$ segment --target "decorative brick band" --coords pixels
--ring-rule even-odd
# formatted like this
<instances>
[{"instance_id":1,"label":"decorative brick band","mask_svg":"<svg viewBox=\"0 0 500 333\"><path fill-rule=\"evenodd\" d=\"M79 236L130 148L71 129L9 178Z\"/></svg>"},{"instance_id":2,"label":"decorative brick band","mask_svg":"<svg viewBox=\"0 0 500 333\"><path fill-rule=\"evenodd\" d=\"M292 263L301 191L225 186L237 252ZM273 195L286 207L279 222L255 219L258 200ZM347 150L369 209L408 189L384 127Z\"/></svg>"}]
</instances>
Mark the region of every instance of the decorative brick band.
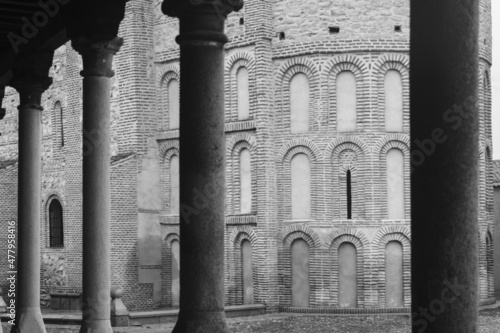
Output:
<instances>
[{"instance_id":1,"label":"decorative brick band","mask_svg":"<svg viewBox=\"0 0 500 333\"><path fill-rule=\"evenodd\" d=\"M279 312L288 313L296 313L319 314L408 314L411 312L411 308L407 307L399 308L336 308L326 307L310 308L288 307L279 307Z\"/></svg>"}]
</instances>

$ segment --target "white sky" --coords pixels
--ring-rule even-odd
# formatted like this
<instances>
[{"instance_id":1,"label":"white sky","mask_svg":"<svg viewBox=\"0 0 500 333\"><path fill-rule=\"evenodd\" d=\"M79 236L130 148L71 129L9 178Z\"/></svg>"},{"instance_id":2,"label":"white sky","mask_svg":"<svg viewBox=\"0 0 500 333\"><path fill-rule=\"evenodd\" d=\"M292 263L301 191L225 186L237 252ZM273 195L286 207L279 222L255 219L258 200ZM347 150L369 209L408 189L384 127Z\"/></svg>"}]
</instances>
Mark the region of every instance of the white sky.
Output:
<instances>
[{"instance_id":1,"label":"white sky","mask_svg":"<svg viewBox=\"0 0 500 333\"><path fill-rule=\"evenodd\" d=\"M500 18L500 0L492 0L493 35L493 54L492 77L492 117L493 151L493 159L500 159L500 21L496 20Z\"/></svg>"}]
</instances>

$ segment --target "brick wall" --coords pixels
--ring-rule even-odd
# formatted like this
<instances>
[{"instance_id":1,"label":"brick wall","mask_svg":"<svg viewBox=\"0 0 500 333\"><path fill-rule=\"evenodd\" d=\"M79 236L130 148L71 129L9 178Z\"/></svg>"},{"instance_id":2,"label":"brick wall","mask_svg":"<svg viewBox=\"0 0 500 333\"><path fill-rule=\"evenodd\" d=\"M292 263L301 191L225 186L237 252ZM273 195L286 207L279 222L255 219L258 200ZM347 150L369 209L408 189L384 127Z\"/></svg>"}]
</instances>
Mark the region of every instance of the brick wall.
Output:
<instances>
[{"instance_id":1,"label":"brick wall","mask_svg":"<svg viewBox=\"0 0 500 333\"><path fill-rule=\"evenodd\" d=\"M357 247L358 307L385 308L385 247L389 241L400 241L403 249L403 267L404 307L410 306L410 196L409 181L412 157L409 150L409 2L396 3L384 0L357 3L335 0L312 2L289 0L270 2L247 0L243 10L229 15L225 29L231 41L226 45L225 93L227 171L226 230L226 304L242 304L241 241L249 240L253 248L254 303L266 304L270 313L291 305L291 242L301 237L310 247L310 307L338 307L338 246L347 240ZM171 243L179 234L179 217L169 209L169 158L178 152L178 130L169 130L166 124L165 81L180 78L178 45L173 41L178 32L178 20L162 15L159 0L130 1L119 33L126 41L115 61L116 76L112 80L111 130L112 170L112 284L125 288L123 300L130 309L145 309L170 305ZM55 82L43 96L43 125L42 230L42 256L56 255L67 263L67 281L58 290L81 291L81 79L79 72L82 68L80 56L67 44L56 51L51 72ZM490 0L481 2L480 61L481 130L480 183L480 296L484 302L493 295L491 240L493 229L491 146L491 31ZM17 93L7 88L3 104L8 114L0 123L0 174L3 224L17 216L17 169L11 160L17 159ZM298 221L291 219L291 190L290 159L298 152L309 154L311 165L311 219ZM391 148L400 149L404 155L405 219L387 220L386 153ZM337 132L335 77L345 69L354 72L357 84L357 130L346 133ZM301 134L290 134L289 81L295 73L307 74L310 87L309 132ZM386 132L384 124L384 75L389 70L397 70L403 78L403 132ZM142 211L138 203L139 174L145 160L156 160L161 169L157 176L161 187L161 210ZM139 263L140 212L149 214L159 234L161 265L144 266ZM250 214L239 214L238 151L243 148L250 149L252 170L252 208ZM53 198L59 198L64 209L65 247L48 248L47 204ZM345 219L346 198L340 183L340 172L345 152L355 156L354 219ZM242 66L249 70L250 119L237 121L236 71ZM160 282L139 283L141 270L160 274ZM64 112L61 119L55 111L59 102ZM6 256L0 248L0 265L5 265ZM60 144L61 130L64 134L64 147ZM0 241L5 241L6 233L1 231Z\"/></svg>"}]
</instances>

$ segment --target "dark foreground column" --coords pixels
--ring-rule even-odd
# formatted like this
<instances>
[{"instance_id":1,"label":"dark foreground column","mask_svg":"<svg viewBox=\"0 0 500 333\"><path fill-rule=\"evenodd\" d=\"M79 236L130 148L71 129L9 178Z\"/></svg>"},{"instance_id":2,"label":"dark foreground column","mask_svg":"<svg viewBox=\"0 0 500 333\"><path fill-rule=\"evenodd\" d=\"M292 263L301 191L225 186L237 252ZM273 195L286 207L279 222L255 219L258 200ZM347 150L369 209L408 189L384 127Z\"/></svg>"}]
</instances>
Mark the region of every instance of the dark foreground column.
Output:
<instances>
[{"instance_id":1,"label":"dark foreground column","mask_svg":"<svg viewBox=\"0 0 500 333\"><path fill-rule=\"evenodd\" d=\"M73 45L83 58L83 113L83 199L82 208L83 230L83 281L82 310L83 320L80 333L111 333L110 308L110 170L110 79L113 75L112 66L113 55L118 51L123 42L120 37L109 41L96 42L90 43L85 39L73 41Z\"/></svg>"},{"instance_id":2,"label":"dark foreground column","mask_svg":"<svg viewBox=\"0 0 500 333\"><path fill-rule=\"evenodd\" d=\"M4 105L2 105L4 96L5 86L0 86L0 120L1 120L5 117L6 111L6 109L1 107Z\"/></svg>"},{"instance_id":3,"label":"dark foreground column","mask_svg":"<svg viewBox=\"0 0 500 333\"><path fill-rule=\"evenodd\" d=\"M163 3L163 13L180 18L180 34L177 38L180 48L181 85L180 90L180 263L180 308L179 317L173 332L180 333L211 332L209 333L228 332L224 311L224 231L225 167L224 98L224 45L227 41L224 31L225 16L231 11L240 9L243 1L183 1L168 0Z\"/></svg>"},{"instance_id":4,"label":"dark foreground column","mask_svg":"<svg viewBox=\"0 0 500 333\"><path fill-rule=\"evenodd\" d=\"M16 303L16 315L15 324L10 332L34 333L46 332L40 309L40 191L41 145L41 119L42 115L41 98L42 94L50 85L53 81L47 75L52 62L53 52L46 52L27 59L14 71L14 75L11 85L19 92L20 104L18 108L19 112L19 145L18 188L18 237L17 252L18 258L17 267L18 273Z\"/></svg>"},{"instance_id":5,"label":"dark foreground column","mask_svg":"<svg viewBox=\"0 0 500 333\"><path fill-rule=\"evenodd\" d=\"M411 2L410 91L411 113L411 158L413 172L411 177L412 241L412 302L413 332L440 333L477 332L477 312L478 298L477 285L478 249L478 107L477 102L478 78L478 0L419 0Z\"/></svg>"}]
</instances>

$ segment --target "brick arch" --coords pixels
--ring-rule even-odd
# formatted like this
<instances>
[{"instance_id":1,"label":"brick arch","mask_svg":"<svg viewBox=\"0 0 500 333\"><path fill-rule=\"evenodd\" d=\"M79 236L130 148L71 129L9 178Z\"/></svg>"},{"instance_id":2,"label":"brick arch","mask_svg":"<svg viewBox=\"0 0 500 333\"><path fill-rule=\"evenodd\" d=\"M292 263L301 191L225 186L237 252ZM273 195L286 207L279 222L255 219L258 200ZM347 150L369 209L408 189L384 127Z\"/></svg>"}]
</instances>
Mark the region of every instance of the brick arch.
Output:
<instances>
[{"instance_id":1,"label":"brick arch","mask_svg":"<svg viewBox=\"0 0 500 333\"><path fill-rule=\"evenodd\" d=\"M329 248L330 248L334 245L334 241L341 238L338 237L349 235L359 240L360 244L363 248L368 248L370 242L369 241L366 235L361 231L357 229L351 228L342 228L344 229L339 229L332 232L327 238L326 243Z\"/></svg>"},{"instance_id":2,"label":"brick arch","mask_svg":"<svg viewBox=\"0 0 500 333\"><path fill-rule=\"evenodd\" d=\"M180 237L178 233L173 233L173 232L168 234L163 238L163 242L170 244L175 240L180 241Z\"/></svg>"},{"instance_id":3,"label":"brick arch","mask_svg":"<svg viewBox=\"0 0 500 333\"><path fill-rule=\"evenodd\" d=\"M250 153L251 175L251 191L252 195L251 212L256 211L257 183L257 176L256 178L257 169L256 142L255 137L247 133L239 133L232 137L226 146L227 154L226 173L229 180L226 187L227 189L226 193L227 209L230 213L236 214L240 213L240 203L241 205L239 188L240 184L240 180L239 155L243 149L248 149Z\"/></svg>"},{"instance_id":4,"label":"brick arch","mask_svg":"<svg viewBox=\"0 0 500 333\"><path fill-rule=\"evenodd\" d=\"M276 161L278 164L277 170L278 174L278 186L282 194L278 198L278 218L281 220L292 220L292 193L291 189L292 179L291 160L296 155L302 153L308 156L310 169L310 184L311 188L310 205L311 212L310 219L314 219L317 214L317 204L320 200L321 194L317 191L311 190L320 187L320 165L318 162L319 150L310 140L303 138L291 140L282 147L277 157L279 160Z\"/></svg>"},{"instance_id":5,"label":"brick arch","mask_svg":"<svg viewBox=\"0 0 500 333\"><path fill-rule=\"evenodd\" d=\"M277 113L276 122L276 128L284 135L291 135L290 108L290 83L293 77L298 73L302 73L307 76L309 84L309 103L308 126L308 133L318 131L320 122L317 121L319 106L318 108L319 96L319 74L314 63L310 59L304 58L293 58L283 63L278 70L276 76L276 86L280 88L277 94L277 107L280 111ZM295 133L293 136L297 136Z\"/></svg>"},{"instance_id":6,"label":"brick arch","mask_svg":"<svg viewBox=\"0 0 500 333\"><path fill-rule=\"evenodd\" d=\"M67 203L65 197L60 193L62 192L58 189L52 189L48 191L47 191L43 197L42 202L45 208L48 209L48 206L53 199L57 199L61 204L64 209L67 205Z\"/></svg>"},{"instance_id":7,"label":"brick arch","mask_svg":"<svg viewBox=\"0 0 500 333\"><path fill-rule=\"evenodd\" d=\"M242 265L241 246L243 241L247 240L250 242L252 249L252 271L253 281L256 282L258 277L257 271L258 265L255 265L257 236L251 226L237 226L228 237L230 246L227 250L229 273L227 277L229 305L239 305L243 304L243 281L241 273L242 271ZM254 282L254 292L259 286ZM254 293L254 300L255 298L255 291Z\"/></svg>"},{"instance_id":8,"label":"brick arch","mask_svg":"<svg viewBox=\"0 0 500 333\"><path fill-rule=\"evenodd\" d=\"M51 96L51 98L47 100L49 110L53 110L56 104L59 103L60 103L63 108L67 107L67 101L66 96L63 95L59 93L56 94Z\"/></svg>"},{"instance_id":9,"label":"brick arch","mask_svg":"<svg viewBox=\"0 0 500 333\"><path fill-rule=\"evenodd\" d=\"M237 107L238 103L237 98L238 93L237 90L237 71L244 66L248 71L249 77L249 104L250 109L249 120L253 118L254 110L255 108L253 104L255 88L255 63L253 55L247 52L236 52L229 57L225 65L225 80L226 102L225 116L228 121L238 121L238 111Z\"/></svg>"},{"instance_id":10,"label":"brick arch","mask_svg":"<svg viewBox=\"0 0 500 333\"><path fill-rule=\"evenodd\" d=\"M328 267L330 272L329 277L329 289L331 306L338 307L339 296L339 278L338 280L339 265L338 250L341 244L346 243L350 243L355 246L357 254L356 270L357 284L357 304L360 308L364 307L364 300L365 302L364 291L365 251L368 241L365 235L360 231L352 229L345 229L341 230L338 230L329 235L327 245L329 244L329 250L330 258Z\"/></svg>"},{"instance_id":11,"label":"brick arch","mask_svg":"<svg viewBox=\"0 0 500 333\"><path fill-rule=\"evenodd\" d=\"M411 257L410 259L411 249L410 239L407 235L408 231L406 228L399 226L392 226L378 231L373 243L377 248L378 273L379 289L378 287L379 295L379 307L382 308L386 307L385 272L385 250L388 243L392 241L397 241L402 245L403 255L403 261L402 265L403 275L403 305L409 308L411 300L410 298L411 292Z\"/></svg>"},{"instance_id":12,"label":"brick arch","mask_svg":"<svg viewBox=\"0 0 500 333\"><path fill-rule=\"evenodd\" d=\"M172 302L172 296L171 287L172 281L171 277L172 271L172 241L179 241L180 243L180 238L178 232L171 231L164 237L162 237L162 257L161 280L161 288L162 286L161 301L162 305L167 306L171 306Z\"/></svg>"},{"instance_id":13,"label":"brick arch","mask_svg":"<svg viewBox=\"0 0 500 333\"><path fill-rule=\"evenodd\" d=\"M381 240L385 235L390 234L400 234L404 236L410 243L411 239L411 231L409 228L402 226L388 226L390 227L385 227L379 230L376 234L374 238L372 243L375 244L380 244Z\"/></svg>"},{"instance_id":14,"label":"brick arch","mask_svg":"<svg viewBox=\"0 0 500 333\"><path fill-rule=\"evenodd\" d=\"M243 141L238 141L233 147L232 154L235 158L243 149L247 149L251 152L253 152L253 147L248 141L242 140Z\"/></svg>"},{"instance_id":15,"label":"brick arch","mask_svg":"<svg viewBox=\"0 0 500 333\"><path fill-rule=\"evenodd\" d=\"M401 150L405 157L405 158L409 158L410 152L409 146L404 142L399 140L391 140L384 144L380 150L379 156L382 157L386 155L389 150L395 148Z\"/></svg>"},{"instance_id":16,"label":"brick arch","mask_svg":"<svg viewBox=\"0 0 500 333\"><path fill-rule=\"evenodd\" d=\"M337 102L336 81L339 74L347 71L353 73L356 81L356 131L361 130L369 111L364 105L367 104L368 95L367 82L368 69L363 60L357 56L350 54L345 54L343 55L335 56L332 60L327 63L326 68L328 96L328 122L329 130L333 132L337 132Z\"/></svg>"},{"instance_id":17,"label":"brick arch","mask_svg":"<svg viewBox=\"0 0 500 333\"><path fill-rule=\"evenodd\" d=\"M329 143L325 151L325 160L331 160L333 156L337 155L343 150L347 149L351 149L359 152L363 155L367 156L371 152L367 145L362 139L357 136L348 136L336 138Z\"/></svg>"},{"instance_id":18,"label":"brick arch","mask_svg":"<svg viewBox=\"0 0 500 333\"><path fill-rule=\"evenodd\" d=\"M168 104L168 99L167 95L164 90L165 85L174 79L180 82L180 68L178 63L171 63L161 67L158 71L156 77L157 92L156 96L157 114L159 121L158 125L158 129L168 129L168 113L166 112L166 108Z\"/></svg>"},{"instance_id":19,"label":"brick arch","mask_svg":"<svg viewBox=\"0 0 500 333\"><path fill-rule=\"evenodd\" d=\"M320 277L316 274L313 273L313 267L316 267L321 244L319 237L312 229L305 225L296 224L285 227L278 235L278 253L279 287L284 289L282 293L279 294L280 304L288 306L291 305L292 296L291 289L291 282L292 278L291 265L292 261L291 252L291 246L294 241L298 239L302 239L308 244L309 250L309 288L310 296L309 301L311 307L315 305L316 299L314 296L321 283Z\"/></svg>"},{"instance_id":20,"label":"brick arch","mask_svg":"<svg viewBox=\"0 0 500 333\"><path fill-rule=\"evenodd\" d=\"M340 138L333 141L328 147L325 154L326 168L325 172L330 185L325 188L325 197L331 198L327 205L327 210L329 215L338 220L344 220L348 218L347 213L347 197L346 192L347 172L349 169L351 176L351 187L352 203L351 218L355 220L360 219L364 219L366 215L367 190L365 185L368 181L366 160L368 156L366 153L367 148L363 149L363 144L359 138L350 138L346 140ZM347 165L340 163L340 158L342 153L349 150L353 151L356 157L356 162Z\"/></svg>"},{"instance_id":21,"label":"brick arch","mask_svg":"<svg viewBox=\"0 0 500 333\"><path fill-rule=\"evenodd\" d=\"M179 149L179 141L175 140L177 141L169 141L161 145L158 151L158 155L161 161L165 160L165 157L168 151L169 151L172 149L176 150L178 153Z\"/></svg>"},{"instance_id":22,"label":"brick arch","mask_svg":"<svg viewBox=\"0 0 500 333\"><path fill-rule=\"evenodd\" d=\"M366 65L364 60L357 56L352 54L342 54L333 57L326 65L326 69L325 71L329 76L334 73L338 74L341 70L348 70L353 71L354 74L359 76L360 79L368 73L368 69Z\"/></svg>"},{"instance_id":23,"label":"brick arch","mask_svg":"<svg viewBox=\"0 0 500 333\"><path fill-rule=\"evenodd\" d=\"M391 134L384 137L377 143L376 147L379 151L378 156L378 170L381 170L378 174L380 187L378 190L380 194L376 199L378 202L380 218L383 219L388 219L388 199L386 177L387 176L386 163L387 154L390 149L399 149L403 154L404 163L403 167L404 175L403 179L405 184L404 189L404 194L405 200L404 204L405 214L405 219L409 219L411 210L410 191L409 181L411 172L409 140L408 136L403 134Z\"/></svg>"},{"instance_id":24,"label":"brick arch","mask_svg":"<svg viewBox=\"0 0 500 333\"><path fill-rule=\"evenodd\" d=\"M283 63L278 70L276 77L280 85L282 85L289 82L294 75L301 72L307 75L311 82L318 77L318 73L316 69L316 65L310 59L304 58L293 58Z\"/></svg>"},{"instance_id":25,"label":"brick arch","mask_svg":"<svg viewBox=\"0 0 500 333\"><path fill-rule=\"evenodd\" d=\"M225 64L225 71L228 73L234 70L235 70L235 65L239 62L241 62L242 66L244 64L246 65L249 70L253 69L255 60L253 54L252 54L248 52L236 52L228 57Z\"/></svg>"},{"instance_id":26,"label":"brick arch","mask_svg":"<svg viewBox=\"0 0 500 333\"><path fill-rule=\"evenodd\" d=\"M293 157L298 154L306 154L308 157L311 163L316 161L316 157L315 156L309 147L303 146L296 146L292 148L291 148L284 157L283 160L284 163L290 163Z\"/></svg>"},{"instance_id":27,"label":"brick arch","mask_svg":"<svg viewBox=\"0 0 500 333\"><path fill-rule=\"evenodd\" d=\"M278 240L283 243L284 246L290 247L292 242L296 239L303 238L308 244L310 248L321 248L321 242L319 237L317 233L309 227L305 225L295 224L284 228L278 235Z\"/></svg>"},{"instance_id":28,"label":"brick arch","mask_svg":"<svg viewBox=\"0 0 500 333\"><path fill-rule=\"evenodd\" d=\"M162 160L167 161L169 165L171 160L173 156L179 156L179 150L175 148L171 148L165 152L164 159Z\"/></svg>"},{"instance_id":29,"label":"brick arch","mask_svg":"<svg viewBox=\"0 0 500 333\"><path fill-rule=\"evenodd\" d=\"M171 160L173 156L179 156L179 145L178 141L171 141L161 146L159 151L160 159L160 177L161 191L163 200L162 209L164 214L172 214L177 215L177 213L173 213L170 206L171 200L171 193L170 189L171 183Z\"/></svg>"},{"instance_id":30,"label":"brick arch","mask_svg":"<svg viewBox=\"0 0 500 333\"><path fill-rule=\"evenodd\" d=\"M309 151L306 154L310 157L311 161L316 162L321 155L320 151L316 144L311 140L301 137L303 138L295 138L285 143L280 149L278 153L278 157L279 161L286 162L290 162L291 158L297 153L292 154L292 150L298 147L304 147L300 149Z\"/></svg>"},{"instance_id":31,"label":"brick arch","mask_svg":"<svg viewBox=\"0 0 500 333\"><path fill-rule=\"evenodd\" d=\"M179 81L180 77L180 68L178 63L171 63L164 66L162 66L158 72L156 77L158 86L161 86L162 83L165 79L167 75L172 76L178 79Z\"/></svg>"},{"instance_id":32,"label":"brick arch","mask_svg":"<svg viewBox=\"0 0 500 333\"><path fill-rule=\"evenodd\" d=\"M228 155L231 155L234 151L235 148L238 143L243 142L247 142L252 152L255 150L256 146L256 140L254 135L247 133L238 133L235 135L230 136L228 141L226 145L226 151Z\"/></svg>"},{"instance_id":33,"label":"brick arch","mask_svg":"<svg viewBox=\"0 0 500 333\"><path fill-rule=\"evenodd\" d=\"M379 73L381 69L385 64L390 63L398 63L402 65L408 72L409 70L410 64L410 60L408 55L407 54L397 53L390 53L392 54L385 53L380 56L376 61L374 65L374 70Z\"/></svg>"},{"instance_id":34,"label":"brick arch","mask_svg":"<svg viewBox=\"0 0 500 333\"><path fill-rule=\"evenodd\" d=\"M403 153L404 151L405 155L410 153L410 139L408 134L395 133L391 133L384 136L377 142L374 149L382 154L385 146L386 147L390 142L398 142L402 143L400 145L403 150L404 148Z\"/></svg>"},{"instance_id":35,"label":"brick arch","mask_svg":"<svg viewBox=\"0 0 500 333\"><path fill-rule=\"evenodd\" d=\"M229 236L229 240L230 244L233 244L233 246L241 246L242 241L244 240L248 240L251 242L252 246L256 245L257 240L257 236L255 232L252 227L248 226L241 226L234 229Z\"/></svg>"},{"instance_id":36,"label":"brick arch","mask_svg":"<svg viewBox=\"0 0 500 333\"><path fill-rule=\"evenodd\" d=\"M384 81L386 73L390 70L394 70L400 73L402 80L403 98L403 132L409 132L409 90L410 86L409 79L409 56L402 54L384 54L375 62L374 69L377 79L377 90L378 96L377 100L378 118L378 125L381 131L385 131L385 98Z\"/></svg>"},{"instance_id":37,"label":"brick arch","mask_svg":"<svg viewBox=\"0 0 500 333\"><path fill-rule=\"evenodd\" d=\"M494 296L494 284L493 279L494 275L493 268L494 263L493 256L493 249L489 241L493 239L490 234L487 226L481 226L478 231L479 249L479 289L480 299L483 300Z\"/></svg>"}]
</instances>

